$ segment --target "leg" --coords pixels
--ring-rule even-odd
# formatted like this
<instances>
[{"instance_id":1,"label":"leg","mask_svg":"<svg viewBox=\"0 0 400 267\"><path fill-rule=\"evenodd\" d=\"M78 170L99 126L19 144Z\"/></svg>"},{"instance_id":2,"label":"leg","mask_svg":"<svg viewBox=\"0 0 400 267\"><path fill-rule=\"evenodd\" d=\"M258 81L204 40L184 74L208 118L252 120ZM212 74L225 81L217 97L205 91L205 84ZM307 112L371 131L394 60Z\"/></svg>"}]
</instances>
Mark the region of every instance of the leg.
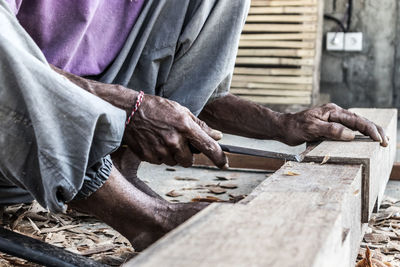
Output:
<instances>
[{"instance_id":1,"label":"leg","mask_svg":"<svg viewBox=\"0 0 400 267\"><path fill-rule=\"evenodd\" d=\"M196 213L208 205L205 203L179 203L173 204L166 201L152 197L144 193L126 180L116 168L113 168L110 176L106 183L98 190L85 200L73 201L69 204L72 208L89 213L94 215L108 224L130 240L136 250L142 250L161 237L166 233L179 225Z\"/></svg>"},{"instance_id":2,"label":"leg","mask_svg":"<svg viewBox=\"0 0 400 267\"><path fill-rule=\"evenodd\" d=\"M112 159L114 164L118 170L125 178L127 180L135 187L148 195L160 199L164 199L155 192L145 183L137 177L137 171L141 161L130 149L122 146L117 151L112 154Z\"/></svg>"}]
</instances>

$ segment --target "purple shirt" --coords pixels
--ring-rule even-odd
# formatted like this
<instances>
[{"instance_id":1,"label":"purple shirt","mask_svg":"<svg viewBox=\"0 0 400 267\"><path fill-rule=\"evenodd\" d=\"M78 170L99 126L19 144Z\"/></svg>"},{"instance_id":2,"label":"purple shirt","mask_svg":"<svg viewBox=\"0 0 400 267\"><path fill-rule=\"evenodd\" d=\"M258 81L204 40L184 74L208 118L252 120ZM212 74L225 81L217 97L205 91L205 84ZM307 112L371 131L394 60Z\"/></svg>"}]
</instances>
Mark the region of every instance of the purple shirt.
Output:
<instances>
[{"instance_id":1,"label":"purple shirt","mask_svg":"<svg viewBox=\"0 0 400 267\"><path fill-rule=\"evenodd\" d=\"M21 24L39 46L50 63L69 72L82 76L100 74L115 58L122 48L142 8L144 0L52 0L7 0Z\"/></svg>"}]
</instances>

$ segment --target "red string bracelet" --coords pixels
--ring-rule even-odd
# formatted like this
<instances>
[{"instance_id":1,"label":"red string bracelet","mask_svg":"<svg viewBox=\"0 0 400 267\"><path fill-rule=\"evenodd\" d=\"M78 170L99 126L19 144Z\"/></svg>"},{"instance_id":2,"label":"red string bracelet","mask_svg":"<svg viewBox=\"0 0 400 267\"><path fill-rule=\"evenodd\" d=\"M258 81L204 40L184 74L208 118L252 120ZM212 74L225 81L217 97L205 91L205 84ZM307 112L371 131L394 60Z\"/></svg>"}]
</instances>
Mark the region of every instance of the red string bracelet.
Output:
<instances>
[{"instance_id":1,"label":"red string bracelet","mask_svg":"<svg viewBox=\"0 0 400 267\"><path fill-rule=\"evenodd\" d=\"M144 92L142 91L140 91L139 95L137 97L136 102L133 108L131 113L128 117L126 121L126 127L129 124L133 116L140 106L143 101L144 96Z\"/></svg>"}]
</instances>

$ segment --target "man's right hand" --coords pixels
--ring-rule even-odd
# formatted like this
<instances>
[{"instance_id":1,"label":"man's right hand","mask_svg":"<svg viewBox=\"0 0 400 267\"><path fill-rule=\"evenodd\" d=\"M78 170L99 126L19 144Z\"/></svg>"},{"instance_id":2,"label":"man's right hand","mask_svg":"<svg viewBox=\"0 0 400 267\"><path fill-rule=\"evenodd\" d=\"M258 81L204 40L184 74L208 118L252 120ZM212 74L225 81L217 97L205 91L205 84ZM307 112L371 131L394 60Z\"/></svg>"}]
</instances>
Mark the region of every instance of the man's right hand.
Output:
<instances>
[{"instance_id":1,"label":"man's right hand","mask_svg":"<svg viewBox=\"0 0 400 267\"><path fill-rule=\"evenodd\" d=\"M212 129L196 117L186 108L175 102L157 96L145 95L143 102L138 110L133 117L125 132L124 141L129 147L141 160L156 164L160 164L164 163L172 166L178 164L185 167L190 167L193 163L193 154L188 144L190 144L209 158L220 168L224 168L228 167L228 162L226 157L216 140L221 139L222 133Z\"/></svg>"}]
</instances>

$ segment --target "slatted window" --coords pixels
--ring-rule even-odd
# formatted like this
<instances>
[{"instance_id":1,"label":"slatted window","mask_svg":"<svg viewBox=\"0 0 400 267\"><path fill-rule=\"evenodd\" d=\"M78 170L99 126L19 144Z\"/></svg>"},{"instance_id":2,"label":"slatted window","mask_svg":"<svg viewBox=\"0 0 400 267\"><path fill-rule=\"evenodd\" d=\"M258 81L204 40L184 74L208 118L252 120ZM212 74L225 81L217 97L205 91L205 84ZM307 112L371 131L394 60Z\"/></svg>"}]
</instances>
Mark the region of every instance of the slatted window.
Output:
<instances>
[{"instance_id":1,"label":"slatted window","mask_svg":"<svg viewBox=\"0 0 400 267\"><path fill-rule=\"evenodd\" d=\"M291 104L312 105L316 100L319 90L319 66L321 50L322 16L322 1L312 0L252 0L249 14L241 37L234 75L231 88L231 92L242 97L264 104Z\"/></svg>"}]
</instances>

